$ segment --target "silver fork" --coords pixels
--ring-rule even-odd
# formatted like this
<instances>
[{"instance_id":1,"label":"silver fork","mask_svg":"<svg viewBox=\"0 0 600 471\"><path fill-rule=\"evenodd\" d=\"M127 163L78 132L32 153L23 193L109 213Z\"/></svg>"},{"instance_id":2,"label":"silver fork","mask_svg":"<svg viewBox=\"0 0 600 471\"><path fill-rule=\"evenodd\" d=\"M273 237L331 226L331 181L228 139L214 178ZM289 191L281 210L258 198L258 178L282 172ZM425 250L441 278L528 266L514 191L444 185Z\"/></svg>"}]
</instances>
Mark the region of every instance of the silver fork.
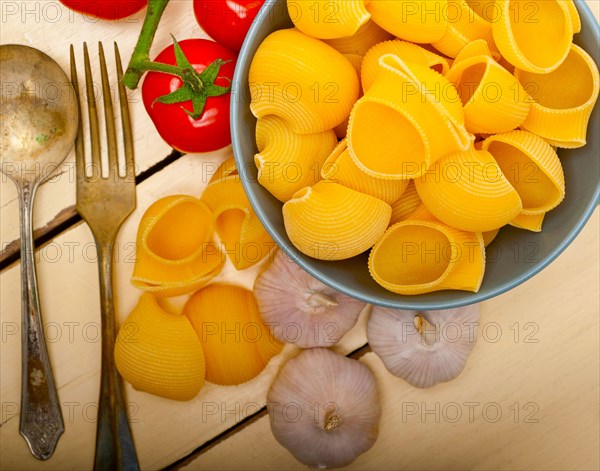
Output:
<instances>
[{"instance_id":1,"label":"silver fork","mask_svg":"<svg viewBox=\"0 0 600 471\"><path fill-rule=\"evenodd\" d=\"M88 111L91 145L92 178L87 176L81 122L75 145L77 182L77 210L89 226L94 236L97 250L100 284L102 339L101 385L98 412L94 470L138 470L139 466L126 412L126 406L120 377L115 367L114 354L116 330L113 298L112 275L113 253L117 234L122 224L135 208L136 196L132 132L125 88L121 85L122 67L118 46L114 44L125 155L126 173L123 177L119 175L118 155L114 113L104 51L100 42L99 50L109 169L108 178L102 178L100 134L94 90L87 44L84 42L84 56ZM81 104L73 45L71 45L71 77L79 107Z\"/></svg>"}]
</instances>

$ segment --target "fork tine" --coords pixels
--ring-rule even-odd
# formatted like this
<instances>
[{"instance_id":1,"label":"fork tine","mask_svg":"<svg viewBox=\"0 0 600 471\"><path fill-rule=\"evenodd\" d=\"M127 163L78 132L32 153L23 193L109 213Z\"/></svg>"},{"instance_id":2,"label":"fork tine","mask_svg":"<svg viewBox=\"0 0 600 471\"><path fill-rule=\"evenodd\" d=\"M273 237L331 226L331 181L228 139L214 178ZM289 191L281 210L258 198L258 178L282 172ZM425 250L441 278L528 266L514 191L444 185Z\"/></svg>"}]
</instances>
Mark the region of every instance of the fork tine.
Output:
<instances>
[{"instance_id":1,"label":"fork tine","mask_svg":"<svg viewBox=\"0 0 600 471\"><path fill-rule=\"evenodd\" d=\"M71 43L70 51L71 81L74 89L76 104L78 112L78 126L75 144L76 166L76 173L77 181L79 181L85 177L85 159L83 137L82 126L81 103L78 79L73 45Z\"/></svg>"},{"instance_id":2,"label":"fork tine","mask_svg":"<svg viewBox=\"0 0 600 471\"><path fill-rule=\"evenodd\" d=\"M100 143L98 118L97 114L96 99L87 45L84 41L84 56L85 68L86 90L88 109L89 125L91 141L91 152L92 158L91 162L92 166L92 177L96 177L95 171L99 171L97 177L101 179L102 171Z\"/></svg>"},{"instance_id":3,"label":"fork tine","mask_svg":"<svg viewBox=\"0 0 600 471\"><path fill-rule=\"evenodd\" d=\"M122 68L122 63L117 43L114 41L114 48L117 73L119 97L124 143L126 173L127 181L134 182L135 176L133 143L132 130L130 116L128 105L128 100L125 88L122 82L123 71Z\"/></svg>"},{"instance_id":4,"label":"fork tine","mask_svg":"<svg viewBox=\"0 0 600 471\"><path fill-rule=\"evenodd\" d=\"M114 178L118 178L118 158L117 143L113 108L111 92L108 76L104 51L103 47L101 42L98 42L101 73L103 94L104 109L107 144L109 168L109 177Z\"/></svg>"}]
</instances>

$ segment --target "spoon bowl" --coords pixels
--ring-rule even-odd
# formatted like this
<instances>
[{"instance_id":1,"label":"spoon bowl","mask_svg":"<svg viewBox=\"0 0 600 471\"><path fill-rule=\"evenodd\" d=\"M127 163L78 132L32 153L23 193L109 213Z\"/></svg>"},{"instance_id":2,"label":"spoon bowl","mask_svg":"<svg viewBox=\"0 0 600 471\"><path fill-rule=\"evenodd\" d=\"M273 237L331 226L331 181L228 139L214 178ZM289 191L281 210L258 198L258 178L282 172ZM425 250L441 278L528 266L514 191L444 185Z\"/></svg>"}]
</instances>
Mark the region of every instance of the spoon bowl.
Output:
<instances>
[{"instance_id":1,"label":"spoon bowl","mask_svg":"<svg viewBox=\"0 0 600 471\"><path fill-rule=\"evenodd\" d=\"M64 72L54 60L39 50L27 46L17 45L1 45L0 53L2 93L0 99L0 114L3 124L3 131L0 136L0 168L3 173L15 181L41 182L54 172L64 160L73 145L78 125L78 111L71 84Z\"/></svg>"},{"instance_id":2,"label":"spoon bowl","mask_svg":"<svg viewBox=\"0 0 600 471\"><path fill-rule=\"evenodd\" d=\"M17 187L20 203L21 296L22 308L22 373L20 425L19 430L27 442L33 455L40 460L45 460L52 456L58 440L64 431L64 425L47 351L42 324L35 269L32 219L33 203L37 187L53 174L65 159L73 145L78 130L78 109L71 83L59 65L47 55L37 49L20 45L1 45L0 50L0 118L2 122L2 131L0 135L0 171L14 181Z\"/></svg>"}]
</instances>

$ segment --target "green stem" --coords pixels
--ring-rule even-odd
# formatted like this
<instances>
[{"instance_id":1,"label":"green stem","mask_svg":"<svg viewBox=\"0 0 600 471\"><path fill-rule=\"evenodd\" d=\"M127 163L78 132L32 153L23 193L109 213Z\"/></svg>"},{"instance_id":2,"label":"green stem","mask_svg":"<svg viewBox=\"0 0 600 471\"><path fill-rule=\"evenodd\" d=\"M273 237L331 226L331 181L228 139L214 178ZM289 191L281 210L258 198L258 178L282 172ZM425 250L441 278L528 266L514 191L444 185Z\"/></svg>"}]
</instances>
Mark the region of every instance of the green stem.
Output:
<instances>
[{"instance_id":1,"label":"green stem","mask_svg":"<svg viewBox=\"0 0 600 471\"><path fill-rule=\"evenodd\" d=\"M180 67L147 60L146 61L142 61L138 64L136 64L141 70L146 71L151 71L164 73L178 76L182 78L186 70Z\"/></svg>"},{"instance_id":2,"label":"green stem","mask_svg":"<svg viewBox=\"0 0 600 471\"><path fill-rule=\"evenodd\" d=\"M138 85L143 75L149 68L150 59L149 55L151 46L161 18L169 0L149 0L146 15L139 38L133 53L128 67L122 81L125 86L131 89L135 89ZM159 70L161 72L172 73L172 71ZM180 75L180 69L178 68L178 72L174 75Z\"/></svg>"}]
</instances>

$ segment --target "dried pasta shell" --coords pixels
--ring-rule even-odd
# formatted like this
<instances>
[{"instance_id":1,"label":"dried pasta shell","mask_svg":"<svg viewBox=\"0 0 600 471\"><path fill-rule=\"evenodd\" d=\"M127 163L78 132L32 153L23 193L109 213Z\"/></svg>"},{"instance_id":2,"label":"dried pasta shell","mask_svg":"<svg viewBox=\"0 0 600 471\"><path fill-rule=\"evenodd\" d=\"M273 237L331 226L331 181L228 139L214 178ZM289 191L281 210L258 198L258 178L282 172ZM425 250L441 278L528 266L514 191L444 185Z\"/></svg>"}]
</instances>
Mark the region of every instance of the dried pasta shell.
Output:
<instances>
[{"instance_id":1,"label":"dried pasta shell","mask_svg":"<svg viewBox=\"0 0 600 471\"><path fill-rule=\"evenodd\" d=\"M424 176L415 180L415 184L420 197L430 212L443 223L461 230L475 232L483 232L500 228L514 219L522 210L521 200L517 192L511 185L490 153L486 151L471 149L469 151L450 154L432 166Z\"/></svg>"},{"instance_id":2,"label":"dried pasta shell","mask_svg":"<svg viewBox=\"0 0 600 471\"><path fill-rule=\"evenodd\" d=\"M405 219L410 220L428 221L442 224L427 208L421 201L420 205Z\"/></svg>"},{"instance_id":3,"label":"dried pasta shell","mask_svg":"<svg viewBox=\"0 0 600 471\"><path fill-rule=\"evenodd\" d=\"M483 56L487 56L492 58L497 61L501 59L499 53L494 54L490 49L487 41L482 39L478 39L471 42L464 46L457 56L455 57L454 64L463 60L474 57Z\"/></svg>"},{"instance_id":4,"label":"dried pasta shell","mask_svg":"<svg viewBox=\"0 0 600 471\"><path fill-rule=\"evenodd\" d=\"M456 87L464 107L466 129L472 133L495 133L513 130L524 122L529 112L530 106L524 89L512 74L487 55L480 55L456 61L446 76Z\"/></svg>"},{"instance_id":5,"label":"dried pasta shell","mask_svg":"<svg viewBox=\"0 0 600 471\"><path fill-rule=\"evenodd\" d=\"M500 230L501 229L495 229L495 230L483 232L482 235L485 247L486 247L493 242L493 241L497 236Z\"/></svg>"},{"instance_id":6,"label":"dried pasta shell","mask_svg":"<svg viewBox=\"0 0 600 471\"><path fill-rule=\"evenodd\" d=\"M448 19L444 12L447 6L447 0L424 0L420 2L408 2L391 0L371 0L366 2L366 7L375 23L395 36L404 40L419 43L432 43L440 40L445 33L448 25Z\"/></svg>"},{"instance_id":7,"label":"dried pasta shell","mask_svg":"<svg viewBox=\"0 0 600 471\"><path fill-rule=\"evenodd\" d=\"M522 213L510 222L510 225L521 229L525 229L534 232L541 232L543 223L545 217L545 213L532 215L527 215Z\"/></svg>"},{"instance_id":8,"label":"dried pasta shell","mask_svg":"<svg viewBox=\"0 0 600 471\"><path fill-rule=\"evenodd\" d=\"M493 22L493 37L498 48L503 57L517 68L530 72L541 74L547 74L560 66L567 56L573 37L573 24L567 3L562 0L497 0L496 5L499 11L497 21Z\"/></svg>"},{"instance_id":9,"label":"dried pasta shell","mask_svg":"<svg viewBox=\"0 0 600 471\"><path fill-rule=\"evenodd\" d=\"M383 180L366 174L356 165L351 157L347 148L347 142L343 139L329 156L323 166L321 173L322 178L329 182L338 183L349 188L374 197L391 204L400 198L408 186L408 180Z\"/></svg>"},{"instance_id":10,"label":"dried pasta shell","mask_svg":"<svg viewBox=\"0 0 600 471\"><path fill-rule=\"evenodd\" d=\"M311 186L319 180L322 165L338 142L332 129L321 133L309 134L298 134L291 130L289 124L281 118L271 115L258 119L256 130L256 143L259 151L254 157L254 161L258 169L258 182L279 200L284 202L290 199L295 192L307 186Z\"/></svg>"},{"instance_id":11,"label":"dried pasta shell","mask_svg":"<svg viewBox=\"0 0 600 471\"><path fill-rule=\"evenodd\" d=\"M565 180L561 163L554 149L540 137L526 131L514 131L507 133L494 135L483 141L483 149L491 153L507 179L516 190L521 199L523 208L521 214L526 215L537 215L546 213L560 204L565 197Z\"/></svg>"},{"instance_id":12,"label":"dried pasta shell","mask_svg":"<svg viewBox=\"0 0 600 471\"><path fill-rule=\"evenodd\" d=\"M359 79L352 65L343 55L330 46L317 39L309 37L294 29L283 29L270 34L260 45L253 59L249 73L251 100L250 108L255 117L260 118L272 114L280 117L287 121L295 132L305 134L324 132L335 127L347 118L359 92Z\"/></svg>"},{"instance_id":13,"label":"dried pasta shell","mask_svg":"<svg viewBox=\"0 0 600 471\"><path fill-rule=\"evenodd\" d=\"M472 9L470 4L464 0L452 0L449 4L448 15L448 26L444 35L440 40L432 43L432 46L447 56L454 58L460 53L463 48L471 42L480 39L487 41L489 44L493 44L492 23L481 17L476 11Z\"/></svg>"},{"instance_id":14,"label":"dried pasta shell","mask_svg":"<svg viewBox=\"0 0 600 471\"><path fill-rule=\"evenodd\" d=\"M389 225L391 226L399 222L406 220L421 204L421 200L418 194L413 180L410 180L405 191L399 199L391 204L392 213Z\"/></svg>"},{"instance_id":15,"label":"dried pasta shell","mask_svg":"<svg viewBox=\"0 0 600 471\"><path fill-rule=\"evenodd\" d=\"M145 292L140 298L136 306L120 328L116 339L114 355L116 367L123 378L131 384L135 389L170 399L185 401L194 398L203 386L205 378L205 360L201 344L191 324L185 316L170 314L160 307L155 297Z\"/></svg>"},{"instance_id":16,"label":"dried pasta shell","mask_svg":"<svg viewBox=\"0 0 600 471\"><path fill-rule=\"evenodd\" d=\"M262 225L251 205L244 191L241 183L236 175L229 175L225 180L216 182L208 186L202 195L202 199L212 211L214 227L232 263L237 270L242 270L250 267L257 263L269 254L275 244Z\"/></svg>"},{"instance_id":17,"label":"dried pasta shell","mask_svg":"<svg viewBox=\"0 0 600 471\"><path fill-rule=\"evenodd\" d=\"M581 22L579 14L576 6L574 0L565 0L566 5L568 9L574 34L581 32Z\"/></svg>"},{"instance_id":18,"label":"dried pasta shell","mask_svg":"<svg viewBox=\"0 0 600 471\"><path fill-rule=\"evenodd\" d=\"M348 146L355 163L367 174L383 179L414 178L423 174L431 164L448 153L468 149L472 144L474 137L467 132L464 126L464 113L456 90L446 78L427 67L414 63L407 63L394 54L384 54L379 61L381 70L375 82L353 108L350 118L348 132Z\"/></svg>"},{"instance_id":19,"label":"dried pasta shell","mask_svg":"<svg viewBox=\"0 0 600 471\"><path fill-rule=\"evenodd\" d=\"M515 70L515 76L531 96L531 110L527 118L521 127L542 137L555 146L565 148L576 148L585 145L589 119L597 100L600 87L600 79L598 69L592 58L583 49L576 45L572 45L569 54L561 66L552 72L544 75L531 73L520 70Z\"/></svg>"},{"instance_id":20,"label":"dried pasta shell","mask_svg":"<svg viewBox=\"0 0 600 471\"><path fill-rule=\"evenodd\" d=\"M275 339L271 331L264 323L260 315L255 297L252 292L236 286L221 284L212 284L195 293L184 306L184 318L189 319L202 345L206 359L206 380L219 385L235 385L248 382L262 372L271 358L282 350L283 344Z\"/></svg>"},{"instance_id":21,"label":"dried pasta shell","mask_svg":"<svg viewBox=\"0 0 600 471\"><path fill-rule=\"evenodd\" d=\"M150 206L142 217L138 230L137 239L138 251L131 281L136 288L162 296L174 296L188 293L204 285L220 272L224 263L224 257L217 245L212 242L213 227L211 211L203 202L193 197L184 195L175 195L160 199Z\"/></svg>"},{"instance_id":22,"label":"dried pasta shell","mask_svg":"<svg viewBox=\"0 0 600 471\"><path fill-rule=\"evenodd\" d=\"M227 177L231 175L235 175L239 177L239 173L237 169L237 165L234 157L230 157L218 167L217 171L212 175L209 181L209 185L217 181L224 181Z\"/></svg>"},{"instance_id":23,"label":"dried pasta shell","mask_svg":"<svg viewBox=\"0 0 600 471\"><path fill-rule=\"evenodd\" d=\"M283 212L285 228L290 240L299 251L313 258L325 260L340 260L350 258L368 250L387 228L392 211L388 204L378 199L335 183L320 181L312 187L301 190L283 206Z\"/></svg>"},{"instance_id":24,"label":"dried pasta shell","mask_svg":"<svg viewBox=\"0 0 600 471\"><path fill-rule=\"evenodd\" d=\"M390 227L373 248L369 257L369 271L376 282L386 289L395 293L405 295L414 295L449 289L453 289L477 292L483 279L485 264L485 255L483 239L480 233L464 232L436 222L409 219Z\"/></svg>"},{"instance_id":25,"label":"dried pasta shell","mask_svg":"<svg viewBox=\"0 0 600 471\"><path fill-rule=\"evenodd\" d=\"M393 54L410 63L416 63L432 69L444 75L449 71L449 63L447 59L424 48L419 45L400 40L392 40L379 43L370 49L364 57L361 69L361 79L363 91L367 91L376 80L380 70L379 59L386 54Z\"/></svg>"},{"instance_id":26,"label":"dried pasta shell","mask_svg":"<svg viewBox=\"0 0 600 471\"><path fill-rule=\"evenodd\" d=\"M293 0L287 0L288 11L294 25L303 33L314 38L323 39L331 39L352 36L364 25L369 21L370 15L366 9L363 0L315 0L310 2Z\"/></svg>"},{"instance_id":27,"label":"dried pasta shell","mask_svg":"<svg viewBox=\"0 0 600 471\"><path fill-rule=\"evenodd\" d=\"M393 39L393 35L389 33L380 27L374 22L369 20L354 34L350 36L333 39L327 39L323 41L343 54L349 54L364 57L368 50L377 44L388 40Z\"/></svg>"}]
</instances>

